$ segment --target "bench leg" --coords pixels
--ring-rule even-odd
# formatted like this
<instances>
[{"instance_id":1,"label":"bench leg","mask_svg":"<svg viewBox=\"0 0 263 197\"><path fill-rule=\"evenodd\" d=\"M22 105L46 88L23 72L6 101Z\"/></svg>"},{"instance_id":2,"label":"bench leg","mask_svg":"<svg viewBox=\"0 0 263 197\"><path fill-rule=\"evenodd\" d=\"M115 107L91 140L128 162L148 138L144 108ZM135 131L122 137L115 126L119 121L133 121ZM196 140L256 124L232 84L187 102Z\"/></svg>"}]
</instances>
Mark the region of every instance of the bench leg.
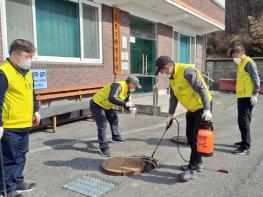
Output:
<instances>
[{"instance_id":1,"label":"bench leg","mask_svg":"<svg viewBox=\"0 0 263 197\"><path fill-rule=\"evenodd\" d=\"M55 116L54 115L52 123L53 125L52 124L53 132L56 133L57 129L57 117Z\"/></svg>"}]
</instances>

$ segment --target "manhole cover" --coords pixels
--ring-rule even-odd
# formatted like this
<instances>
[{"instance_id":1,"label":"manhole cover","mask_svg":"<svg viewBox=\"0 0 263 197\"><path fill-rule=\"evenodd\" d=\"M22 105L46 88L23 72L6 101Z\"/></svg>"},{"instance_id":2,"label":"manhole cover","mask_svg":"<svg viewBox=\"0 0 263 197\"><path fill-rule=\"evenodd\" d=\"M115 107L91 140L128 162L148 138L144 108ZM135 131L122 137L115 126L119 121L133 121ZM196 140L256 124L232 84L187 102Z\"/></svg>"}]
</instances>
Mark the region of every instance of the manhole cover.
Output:
<instances>
[{"instance_id":1,"label":"manhole cover","mask_svg":"<svg viewBox=\"0 0 263 197\"><path fill-rule=\"evenodd\" d=\"M107 160L102 164L102 168L105 173L112 175L118 176L122 176L137 175L144 172L148 172L158 167L159 167L159 162L153 158L141 156L132 156L130 157L113 157Z\"/></svg>"}]
</instances>

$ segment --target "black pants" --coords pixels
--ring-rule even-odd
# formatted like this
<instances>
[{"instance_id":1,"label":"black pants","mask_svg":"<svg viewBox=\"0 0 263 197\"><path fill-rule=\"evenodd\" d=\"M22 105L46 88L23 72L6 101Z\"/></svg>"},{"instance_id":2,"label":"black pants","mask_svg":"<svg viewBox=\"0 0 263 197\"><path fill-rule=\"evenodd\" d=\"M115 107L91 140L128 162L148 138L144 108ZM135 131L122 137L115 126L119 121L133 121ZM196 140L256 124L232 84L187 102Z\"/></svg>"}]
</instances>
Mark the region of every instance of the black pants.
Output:
<instances>
[{"instance_id":1,"label":"black pants","mask_svg":"<svg viewBox=\"0 0 263 197\"><path fill-rule=\"evenodd\" d=\"M239 98L238 101L238 123L241 134L242 145L240 146L245 149L246 149L250 148L251 144L250 127L252 114L253 106L251 105L250 98Z\"/></svg>"},{"instance_id":2,"label":"black pants","mask_svg":"<svg viewBox=\"0 0 263 197\"><path fill-rule=\"evenodd\" d=\"M6 129L3 136L1 140L3 152L4 167L6 184L7 190L8 191L16 190L17 186L18 188L20 184L23 184L24 178L23 173L26 161L26 153L28 152L29 140L29 129L19 129L19 131L20 132L15 132L10 129ZM2 178L1 176L0 183L0 190L3 191L3 185ZM17 131L18 129L14 129Z\"/></svg>"},{"instance_id":3,"label":"black pants","mask_svg":"<svg viewBox=\"0 0 263 197\"><path fill-rule=\"evenodd\" d=\"M202 157L198 154L197 149L197 138L198 132L200 125L202 122L203 109L201 109L195 112L189 112L189 110L186 114L186 134L188 142L191 148L191 152L190 161L189 165L191 169L196 169L198 164L202 163Z\"/></svg>"},{"instance_id":4,"label":"black pants","mask_svg":"<svg viewBox=\"0 0 263 197\"><path fill-rule=\"evenodd\" d=\"M121 136L118 130L118 117L116 112L114 109L110 109L108 110L104 109L98 105L92 100L90 102L90 109L97 126L98 134L98 138L99 144L101 149L107 149L109 148L107 140L106 133L107 121L109 122L112 134L112 139L121 139Z\"/></svg>"}]
</instances>

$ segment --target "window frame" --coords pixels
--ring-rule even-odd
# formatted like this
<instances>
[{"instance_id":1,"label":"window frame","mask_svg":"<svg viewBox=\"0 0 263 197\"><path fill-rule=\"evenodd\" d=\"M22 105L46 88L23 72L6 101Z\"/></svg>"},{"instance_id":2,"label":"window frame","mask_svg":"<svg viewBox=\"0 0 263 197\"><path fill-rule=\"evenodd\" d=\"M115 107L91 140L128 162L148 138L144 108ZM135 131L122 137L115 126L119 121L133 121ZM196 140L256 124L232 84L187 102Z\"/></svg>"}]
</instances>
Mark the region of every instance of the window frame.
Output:
<instances>
[{"instance_id":1,"label":"window frame","mask_svg":"<svg viewBox=\"0 0 263 197\"><path fill-rule=\"evenodd\" d=\"M48 56L44 56L38 55L38 54L37 50L33 58L33 62L38 62L71 63L79 63L98 64L102 64L103 62L102 36L102 9L101 4L95 3L88 0L67 0L78 4L79 13L80 43L80 57L70 57ZM99 57L98 59L90 58L84 58L84 46L83 39L84 41L83 22L83 4L89 5L94 7L98 9L98 13L99 33ZM2 27L6 28L2 28L3 42L3 55L5 59L9 56L8 51L7 29L6 8L6 0L1 0L2 20ZM32 4L33 28L33 36L34 44L38 49L37 40L37 36L36 17L36 13L35 0L32 0Z\"/></svg>"},{"instance_id":2,"label":"window frame","mask_svg":"<svg viewBox=\"0 0 263 197\"><path fill-rule=\"evenodd\" d=\"M178 51L179 51L177 55L177 57L179 61L178 63L180 63L180 37L181 33L182 35L190 37L190 59L189 64L194 65L195 65L196 61L196 57L197 43L196 36L197 38L196 34L191 33L187 32L174 28L173 29L173 46L172 48L173 60L175 56L174 52L175 53L174 49L175 45L174 47L175 31L177 34L179 43L178 46ZM194 63L190 61L192 60L191 56L192 58L191 42L192 44L192 37L196 38L195 39L195 43L194 41L195 46L194 48L195 52L194 59Z\"/></svg>"}]
</instances>

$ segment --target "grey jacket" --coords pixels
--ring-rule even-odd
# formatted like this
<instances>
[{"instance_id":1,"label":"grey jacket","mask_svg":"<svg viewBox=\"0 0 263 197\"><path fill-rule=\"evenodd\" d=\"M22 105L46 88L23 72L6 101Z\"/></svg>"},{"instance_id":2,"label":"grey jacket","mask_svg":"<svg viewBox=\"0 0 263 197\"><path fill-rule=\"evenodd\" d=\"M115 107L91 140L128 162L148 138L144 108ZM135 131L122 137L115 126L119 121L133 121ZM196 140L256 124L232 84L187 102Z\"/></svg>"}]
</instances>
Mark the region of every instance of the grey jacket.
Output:
<instances>
[{"instance_id":1,"label":"grey jacket","mask_svg":"<svg viewBox=\"0 0 263 197\"><path fill-rule=\"evenodd\" d=\"M252 81L254 85L253 95L256 95L260 90L260 79L257 68L254 61L249 61L251 62L248 62L244 69L250 76Z\"/></svg>"}]
</instances>

